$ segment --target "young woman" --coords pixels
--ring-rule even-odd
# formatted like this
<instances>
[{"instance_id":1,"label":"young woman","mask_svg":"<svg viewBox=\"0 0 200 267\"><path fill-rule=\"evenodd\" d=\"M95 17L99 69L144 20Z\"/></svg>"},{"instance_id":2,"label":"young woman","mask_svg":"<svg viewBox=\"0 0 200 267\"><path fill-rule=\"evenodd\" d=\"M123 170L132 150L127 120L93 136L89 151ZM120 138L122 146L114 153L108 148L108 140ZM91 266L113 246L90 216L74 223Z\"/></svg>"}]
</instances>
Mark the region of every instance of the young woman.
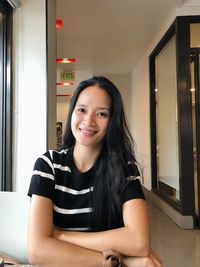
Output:
<instances>
[{"instance_id":1,"label":"young woman","mask_svg":"<svg viewBox=\"0 0 200 267\"><path fill-rule=\"evenodd\" d=\"M70 106L66 129L63 140L63 147L59 150L52 150L47 152L36 161L28 194L31 198L31 206L29 232L29 258L31 263L41 266L94 267L110 266L147 267L162 267L161 261L150 248L150 239L147 209L139 179L139 174L134 153L133 141L126 123L121 95L113 83L104 77L94 77L80 83L73 95Z\"/></svg>"}]
</instances>

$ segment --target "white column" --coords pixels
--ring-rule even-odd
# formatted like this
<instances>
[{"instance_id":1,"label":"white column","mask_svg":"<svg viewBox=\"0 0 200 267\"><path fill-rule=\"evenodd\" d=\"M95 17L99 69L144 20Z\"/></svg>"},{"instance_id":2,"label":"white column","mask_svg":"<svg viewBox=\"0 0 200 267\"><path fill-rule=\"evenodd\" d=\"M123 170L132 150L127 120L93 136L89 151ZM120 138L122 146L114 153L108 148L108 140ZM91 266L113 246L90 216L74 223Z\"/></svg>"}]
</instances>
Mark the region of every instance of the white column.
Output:
<instances>
[{"instance_id":1,"label":"white column","mask_svg":"<svg viewBox=\"0 0 200 267\"><path fill-rule=\"evenodd\" d=\"M13 166L15 186L15 191L22 191L26 192L28 188L32 172L33 165L37 157L42 153L46 151L47 135L47 108L46 53L46 0L21 0L22 5L21 8L14 13L14 34L13 38L14 50L14 72L13 74L15 99L14 100L15 111L14 118L14 137Z\"/></svg>"}]
</instances>

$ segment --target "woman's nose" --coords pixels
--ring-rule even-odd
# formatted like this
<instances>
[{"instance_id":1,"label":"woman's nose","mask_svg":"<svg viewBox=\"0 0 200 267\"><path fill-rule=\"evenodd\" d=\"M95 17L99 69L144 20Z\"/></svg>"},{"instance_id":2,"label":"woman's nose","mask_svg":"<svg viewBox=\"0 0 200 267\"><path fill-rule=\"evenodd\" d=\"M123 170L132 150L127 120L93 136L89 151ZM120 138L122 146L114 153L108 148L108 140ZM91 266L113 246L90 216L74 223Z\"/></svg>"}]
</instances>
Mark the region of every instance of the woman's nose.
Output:
<instances>
[{"instance_id":1,"label":"woman's nose","mask_svg":"<svg viewBox=\"0 0 200 267\"><path fill-rule=\"evenodd\" d=\"M95 123L94 117L93 114L89 113L87 113L86 115L85 113L84 121L86 125L91 126L89 125L94 125Z\"/></svg>"}]
</instances>

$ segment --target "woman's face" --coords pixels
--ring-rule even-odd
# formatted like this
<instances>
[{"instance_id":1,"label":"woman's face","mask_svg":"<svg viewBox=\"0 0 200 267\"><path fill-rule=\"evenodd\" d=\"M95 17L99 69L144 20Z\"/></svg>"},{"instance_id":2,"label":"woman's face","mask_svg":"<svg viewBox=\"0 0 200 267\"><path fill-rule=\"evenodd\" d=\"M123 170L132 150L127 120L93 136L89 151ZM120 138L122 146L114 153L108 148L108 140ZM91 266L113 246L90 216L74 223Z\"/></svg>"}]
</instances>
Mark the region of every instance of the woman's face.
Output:
<instances>
[{"instance_id":1,"label":"woman's face","mask_svg":"<svg viewBox=\"0 0 200 267\"><path fill-rule=\"evenodd\" d=\"M73 111L71 121L71 126L72 132L76 140L76 145L88 146L96 148L96 147L100 147L103 140L106 134L110 119L111 101L109 96L106 91L102 89L97 86L91 86L86 88L80 93Z\"/></svg>"}]
</instances>

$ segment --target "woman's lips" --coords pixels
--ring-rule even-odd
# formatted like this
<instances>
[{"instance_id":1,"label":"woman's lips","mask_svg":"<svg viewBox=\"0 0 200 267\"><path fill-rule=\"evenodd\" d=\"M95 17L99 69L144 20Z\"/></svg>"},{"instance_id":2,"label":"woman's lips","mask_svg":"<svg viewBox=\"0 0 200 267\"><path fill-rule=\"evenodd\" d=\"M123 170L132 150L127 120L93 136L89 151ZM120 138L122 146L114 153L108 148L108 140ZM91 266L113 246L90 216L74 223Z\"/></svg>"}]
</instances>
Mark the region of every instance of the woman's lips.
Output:
<instances>
[{"instance_id":1,"label":"woman's lips","mask_svg":"<svg viewBox=\"0 0 200 267\"><path fill-rule=\"evenodd\" d=\"M79 129L81 133L85 136L92 136L98 132L94 130L83 129L81 128Z\"/></svg>"}]
</instances>

